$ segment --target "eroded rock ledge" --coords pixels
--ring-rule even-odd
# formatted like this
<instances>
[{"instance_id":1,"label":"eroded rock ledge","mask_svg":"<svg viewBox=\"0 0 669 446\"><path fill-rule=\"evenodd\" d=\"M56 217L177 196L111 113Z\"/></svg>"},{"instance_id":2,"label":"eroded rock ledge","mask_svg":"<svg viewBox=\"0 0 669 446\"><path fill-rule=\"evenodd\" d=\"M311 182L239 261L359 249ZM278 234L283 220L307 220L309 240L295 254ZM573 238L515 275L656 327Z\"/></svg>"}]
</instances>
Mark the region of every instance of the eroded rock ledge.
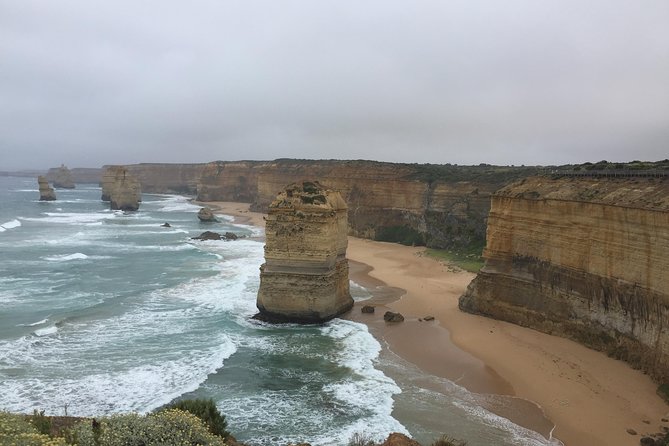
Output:
<instances>
[{"instance_id":1,"label":"eroded rock ledge","mask_svg":"<svg viewBox=\"0 0 669 446\"><path fill-rule=\"evenodd\" d=\"M494 194L487 228L486 264L460 299L460 308L465 311L481 314L570 338L624 360L650 374L660 382L669 382L669 178L558 178L534 177L509 185Z\"/></svg>"},{"instance_id":2,"label":"eroded rock ledge","mask_svg":"<svg viewBox=\"0 0 669 446\"><path fill-rule=\"evenodd\" d=\"M257 306L260 312L257 318L274 322L321 323L349 310L354 304L349 292L348 263L346 258L347 238L347 209L346 204L339 193L325 188L317 182L304 181L287 186L270 205L266 221L265 263L261 267Z\"/></svg>"}]
</instances>

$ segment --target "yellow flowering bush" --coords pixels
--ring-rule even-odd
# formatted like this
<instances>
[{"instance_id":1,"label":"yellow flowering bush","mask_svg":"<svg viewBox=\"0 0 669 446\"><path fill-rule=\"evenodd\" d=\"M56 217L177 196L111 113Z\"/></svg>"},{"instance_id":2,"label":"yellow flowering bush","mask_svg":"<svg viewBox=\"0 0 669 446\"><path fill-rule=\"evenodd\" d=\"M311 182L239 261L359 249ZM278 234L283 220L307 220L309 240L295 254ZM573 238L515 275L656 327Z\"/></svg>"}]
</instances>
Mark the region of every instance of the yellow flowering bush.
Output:
<instances>
[{"instance_id":1,"label":"yellow flowering bush","mask_svg":"<svg viewBox=\"0 0 669 446\"><path fill-rule=\"evenodd\" d=\"M74 428L74 434L78 446L225 446L225 442L222 438L210 433L206 425L196 416L184 411L173 409L143 416L135 414L117 415L101 420L96 426L91 422L82 422Z\"/></svg>"},{"instance_id":2,"label":"yellow flowering bush","mask_svg":"<svg viewBox=\"0 0 669 446\"><path fill-rule=\"evenodd\" d=\"M68 443L62 438L52 438L47 435L39 433L37 429L21 415L0 412L0 445L7 446L68 446Z\"/></svg>"}]
</instances>

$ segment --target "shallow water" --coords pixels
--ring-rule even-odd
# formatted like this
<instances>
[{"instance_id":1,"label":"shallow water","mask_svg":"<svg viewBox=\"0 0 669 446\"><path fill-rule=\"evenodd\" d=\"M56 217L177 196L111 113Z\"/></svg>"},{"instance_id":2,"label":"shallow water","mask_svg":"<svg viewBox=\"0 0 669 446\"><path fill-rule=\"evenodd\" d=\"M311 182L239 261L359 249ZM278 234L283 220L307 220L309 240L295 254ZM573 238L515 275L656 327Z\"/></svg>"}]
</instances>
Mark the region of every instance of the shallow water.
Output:
<instances>
[{"instance_id":1,"label":"shallow water","mask_svg":"<svg viewBox=\"0 0 669 446\"><path fill-rule=\"evenodd\" d=\"M345 444L354 432L362 432L379 439L394 431L410 433L426 444L443 432L468 440L469 445L551 444L546 439L482 409L473 394L451 382L426 375L381 346L364 324L338 319L322 326L270 325L251 320L259 281L258 269L263 259L262 230L224 220L220 223L202 224L196 218L198 207L179 196L144 194L139 213L112 212L100 199L100 188L79 184L75 190L57 190L57 202L40 202L35 179L0 177L0 347L0 409L22 412L42 409L51 414L98 415L129 411L148 412L180 396L212 397L228 419L230 430L241 440L256 444L283 444L305 440L315 445ZM189 240L205 230L230 231L246 237L233 242ZM369 298L369 293L353 283L352 290L357 299ZM172 228L160 227L167 220Z\"/></svg>"}]
</instances>

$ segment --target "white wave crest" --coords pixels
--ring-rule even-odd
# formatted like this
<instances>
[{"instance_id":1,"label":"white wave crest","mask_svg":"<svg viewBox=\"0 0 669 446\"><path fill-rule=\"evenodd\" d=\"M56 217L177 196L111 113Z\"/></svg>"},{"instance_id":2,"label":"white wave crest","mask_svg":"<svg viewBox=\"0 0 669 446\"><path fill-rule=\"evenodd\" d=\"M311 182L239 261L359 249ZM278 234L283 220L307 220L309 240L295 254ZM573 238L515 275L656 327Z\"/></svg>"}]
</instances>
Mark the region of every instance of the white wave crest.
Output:
<instances>
[{"instance_id":1,"label":"white wave crest","mask_svg":"<svg viewBox=\"0 0 669 446\"><path fill-rule=\"evenodd\" d=\"M12 220L4 223L0 225L0 232L3 232L7 230L17 228L21 226L21 222L17 219Z\"/></svg>"},{"instance_id":2,"label":"white wave crest","mask_svg":"<svg viewBox=\"0 0 669 446\"><path fill-rule=\"evenodd\" d=\"M89 257L88 255L78 252L77 253L49 256L43 257L44 260L61 262L65 261L80 260L88 259Z\"/></svg>"}]
</instances>

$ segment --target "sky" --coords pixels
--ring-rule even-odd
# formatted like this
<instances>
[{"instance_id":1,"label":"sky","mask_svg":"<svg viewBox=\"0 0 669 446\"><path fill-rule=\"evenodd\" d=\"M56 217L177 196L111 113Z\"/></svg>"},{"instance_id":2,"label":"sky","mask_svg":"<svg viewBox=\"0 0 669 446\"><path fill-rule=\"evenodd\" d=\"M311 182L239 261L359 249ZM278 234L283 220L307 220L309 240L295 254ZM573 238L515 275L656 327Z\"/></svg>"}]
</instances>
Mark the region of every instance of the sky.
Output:
<instances>
[{"instance_id":1,"label":"sky","mask_svg":"<svg viewBox=\"0 0 669 446\"><path fill-rule=\"evenodd\" d=\"M98 167L104 164L291 158L326 159L367 159L394 162L452 164L546 165L600 161L661 160L669 157L669 0L300 0L141 0L0 0L0 170L52 167L64 163L70 167Z\"/></svg>"}]
</instances>

